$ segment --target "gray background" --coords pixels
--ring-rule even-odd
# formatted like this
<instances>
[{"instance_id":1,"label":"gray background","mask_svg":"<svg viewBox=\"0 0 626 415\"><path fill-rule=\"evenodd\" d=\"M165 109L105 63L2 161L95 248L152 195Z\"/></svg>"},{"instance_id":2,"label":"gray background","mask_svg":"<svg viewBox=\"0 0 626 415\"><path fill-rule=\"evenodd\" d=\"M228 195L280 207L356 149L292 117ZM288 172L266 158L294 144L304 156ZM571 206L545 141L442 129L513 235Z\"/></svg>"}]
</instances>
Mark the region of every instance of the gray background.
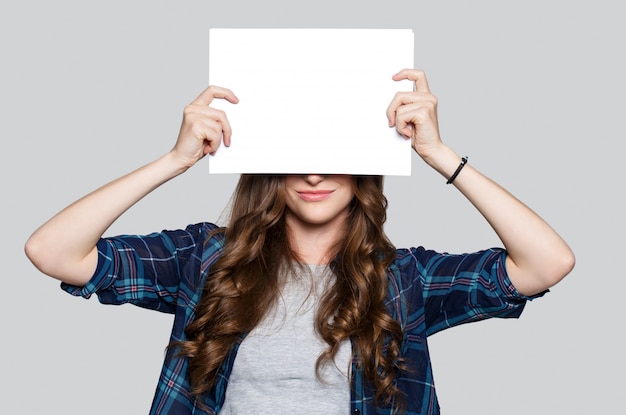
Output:
<instances>
[{"instance_id":1,"label":"gray background","mask_svg":"<svg viewBox=\"0 0 626 415\"><path fill-rule=\"evenodd\" d=\"M29 2L3 2L0 8L0 89L2 153L2 265L2 370L0 413L145 414L151 402L172 317L127 306L108 307L62 294L57 282L40 274L23 255L23 243L36 227L67 204L96 187L161 155L174 144L183 107L205 87L208 77L208 31L210 27L282 27L413 28L416 39L416 66L427 71L432 91L438 96L443 139L484 173L497 180L547 219L575 249L578 262L572 274L542 299L529 304L520 321L491 320L433 335L430 342L439 397L444 414L619 414L624 404L624 350L622 310L624 231L624 49L625 31L619 2L603 1L446 2L388 1L369 6L360 1L119 1L95 2L34 0ZM467 202L414 155L412 177L386 180L390 204L387 231L397 246L419 245L452 252L469 251L500 244L496 236ZM217 218L232 191L236 176L208 176L206 161L148 196L111 228L110 233L144 233Z\"/></svg>"}]
</instances>

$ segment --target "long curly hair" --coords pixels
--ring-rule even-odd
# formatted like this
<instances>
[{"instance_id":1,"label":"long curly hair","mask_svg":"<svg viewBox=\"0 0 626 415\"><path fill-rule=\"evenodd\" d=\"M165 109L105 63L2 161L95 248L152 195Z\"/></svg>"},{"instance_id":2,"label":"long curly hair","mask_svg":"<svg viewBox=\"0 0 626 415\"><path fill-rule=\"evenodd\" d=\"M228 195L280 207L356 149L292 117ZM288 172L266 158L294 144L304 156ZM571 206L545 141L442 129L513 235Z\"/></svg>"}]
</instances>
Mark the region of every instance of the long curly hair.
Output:
<instances>
[{"instance_id":1,"label":"long curly hair","mask_svg":"<svg viewBox=\"0 0 626 415\"><path fill-rule=\"evenodd\" d=\"M221 255L209 272L194 321L185 328L186 340L175 345L181 355L189 359L189 375L193 394L200 395L211 389L215 384L216 376L224 360L235 343L258 324L274 304L279 294L279 270L283 265L297 262L298 256L289 245L285 217L286 210L284 176L262 175L242 175L235 190L229 226L223 228L225 245ZM319 377L322 365L333 361L341 343L351 338L354 353L366 379L375 387L376 404L403 409L405 400L403 393L395 386L394 379L404 366L400 358L402 331L399 323L391 317L385 305L387 290L387 269L395 257L395 249L383 231L383 225L386 219L387 200L383 193L383 178L379 176L353 176L354 195L343 238L337 243L331 267L336 276L334 284L321 298L315 321L316 330L329 347L318 357L316 369Z\"/></svg>"}]
</instances>

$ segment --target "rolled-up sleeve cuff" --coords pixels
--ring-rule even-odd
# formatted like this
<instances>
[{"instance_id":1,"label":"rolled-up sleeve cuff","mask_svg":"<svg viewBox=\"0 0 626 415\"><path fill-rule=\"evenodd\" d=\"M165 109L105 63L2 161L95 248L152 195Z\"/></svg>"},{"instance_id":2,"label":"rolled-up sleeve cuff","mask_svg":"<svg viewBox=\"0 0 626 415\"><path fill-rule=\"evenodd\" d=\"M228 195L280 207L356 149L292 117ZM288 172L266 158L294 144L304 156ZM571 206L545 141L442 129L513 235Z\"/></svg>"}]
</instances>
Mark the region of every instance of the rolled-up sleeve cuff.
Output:
<instances>
[{"instance_id":1,"label":"rolled-up sleeve cuff","mask_svg":"<svg viewBox=\"0 0 626 415\"><path fill-rule=\"evenodd\" d=\"M500 254L495 264L496 270L496 287L504 293L504 298L508 298L514 301L520 302L521 301L531 301L544 295L550 291L547 290L531 296L522 295L513 284L509 277L505 266L506 262L507 252L503 250Z\"/></svg>"},{"instance_id":2,"label":"rolled-up sleeve cuff","mask_svg":"<svg viewBox=\"0 0 626 415\"><path fill-rule=\"evenodd\" d=\"M76 286L62 282L61 287L63 290L74 296L79 296L88 299L95 293L111 285L111 277L109 272L113 262L113 248L109 242L104 239L100 239L97 244L98 258L97 267L91 279L83 286Z\"/></svg>"}]
</instances>

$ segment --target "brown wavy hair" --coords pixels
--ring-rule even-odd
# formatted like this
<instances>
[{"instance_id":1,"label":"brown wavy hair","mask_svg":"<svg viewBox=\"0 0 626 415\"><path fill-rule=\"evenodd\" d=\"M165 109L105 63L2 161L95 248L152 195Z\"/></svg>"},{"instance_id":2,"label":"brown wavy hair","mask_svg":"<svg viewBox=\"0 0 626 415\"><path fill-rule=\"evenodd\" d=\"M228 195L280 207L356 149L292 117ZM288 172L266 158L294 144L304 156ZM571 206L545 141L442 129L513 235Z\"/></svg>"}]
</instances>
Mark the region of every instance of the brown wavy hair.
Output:
<instances>
[{"instance_id":1,"label":"brown wavy hair","mask_svg":"<svg viewBox=\"0 0 626 415\"><path fill-rule=\"evenodd\" d=\"M229 226L223 228L225 244L223 252L209 272L196 313L195 320L185 328L186 340L172 345L178 347L178 352L189 360L189 375L193 394L200 395L213 388L220 366L236 342L257 325L273 305L279 294L279 268L283 265L298 262L298 256L289 245L285 217L286 206L284 184L284 176L260 175L242 175L235 191ZM399 355L403 332L398 322L391 317L384 303L387 292L387 269L395 257L395 249L384 233L383 226L386 219L387 200L383 193L383 178L379 176L353 176L354 196L344 235L336 245L331 267L336 276L334 286L321 298L316 317L316 330L329 346L318 358L316 369L319 378L321 366L333 361L342 341L352 339L354 353L366 379L375 387L375 400L378 405L392 405L399 409L404 408L405 396L395 385L394 379L404 367Z\"/></svg>"}]
</instances>

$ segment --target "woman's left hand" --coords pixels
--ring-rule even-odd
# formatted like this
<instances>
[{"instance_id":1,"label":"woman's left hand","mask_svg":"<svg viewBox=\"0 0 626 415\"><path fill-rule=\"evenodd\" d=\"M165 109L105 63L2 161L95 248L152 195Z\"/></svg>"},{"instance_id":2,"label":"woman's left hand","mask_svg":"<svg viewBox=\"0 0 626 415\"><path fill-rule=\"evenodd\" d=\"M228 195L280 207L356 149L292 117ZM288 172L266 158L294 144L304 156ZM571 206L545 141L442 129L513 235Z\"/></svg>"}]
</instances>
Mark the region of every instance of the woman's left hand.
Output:
<instances>
[{"instance_id":1,"label":"woman's left hand","mask_svg":"<svg viewBox=\"0 0 626 415\"><path fill-rule=\"evenodd\" d=\"M575 262L575 257L568 245L548 224L529 208L496 183L480 173L470 165L466 165L453 183L487 220L502 241L507 252L506 263L507 274L521 295L533 295L544 291L557 283L570 272ZM448 179L459 165L461 158L450 148L443 143L440 138L437 117L437 100L431 93L423 70L405 69L392 76L393 81L410 80L414 82L415 87L413 92L397 92L387 110L389 125L394 128L403 136L412 141L412 146L425 162Z\"/></svg>"},{"instance_id":2,"label":"woman's left hand","mask_svg":"<svg viewBox=\"0 0 626 415\"><path fill-rule=\"evenodd\" d=\"M413 149L423 158L427 157L435 152L442 144L439 132L437 116L437 98L431 94L424 71L414 69L404 69L392 76L394 81L409 80L414 82L414 92L397 92L387 109L387 115L390 127L395 127L398 132L407 139L411 139Z\"/></svg>"}]
</instances>

